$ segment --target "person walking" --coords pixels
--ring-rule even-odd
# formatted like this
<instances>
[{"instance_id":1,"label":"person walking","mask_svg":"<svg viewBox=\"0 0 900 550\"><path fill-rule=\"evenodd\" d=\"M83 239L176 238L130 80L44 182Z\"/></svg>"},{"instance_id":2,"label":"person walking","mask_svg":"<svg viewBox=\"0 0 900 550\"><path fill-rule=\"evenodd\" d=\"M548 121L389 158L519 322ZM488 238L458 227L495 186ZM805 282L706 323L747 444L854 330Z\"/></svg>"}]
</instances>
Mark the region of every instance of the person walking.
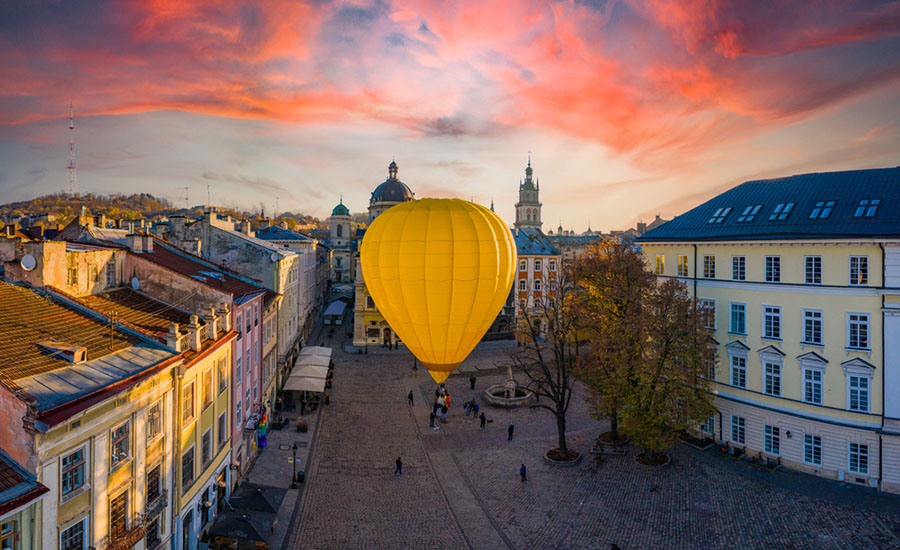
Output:
<instances>
[{"instance_id":1,"label":"person walking","mask_svg":"<svg viewBox=\"0 0 900 550\"><path fill-rule=\"evenodd\" d=\"M434 411L432 410L430 414L430 427L433 428L435 427L435 419L436 417Z\"/></svg>"},{"instance_id":2,"label":"person walking","mask_svg":"<svg viewBox=\"0 0 900 550\"><path fill-rule=\"evenodd\" d=\"M402 477L402 464L401 457L398 457L396 461L395 462L396 466L395 470L394 475L401 475Z\"/></svg>"},{"instance_id":3,"label":"person walking","mask_svg":"<svg viewBox=\"0 0 900 550\"><path fill-rule=\"evenodd\" d=\"M520 468L520 472L521 481L523 482L527 481L527 471L526 467L523 462Z\"/></svg>"},{"instance_id":4,"label":"person walking","mask_svg":"<svg viewBox=\"0 0 900 550\"><path fill-rule=\"evenodd\" d=\"M508 428L508 441L513 441L514 425L511 421Z\"/></svg>"},{"instance_id":5,"label":"person walking","mask_svg":"<svg viewBox=\"0 0 900 550\"><path fill-rule=\"evenodd\" d=\"M479 411L479 405L473 399L473 406L474 414L477 415L478 415Z\"/></svg>"},{"instance_id":6,"label":"person walking","mask_svg":"<svg viewBox=\"0 0 900 550\"><path fill-rule=\"evenodd\" d=\"M464 403L464 407L465 415L468 416L469 416L470 412L470 401L469 403L468 401Z\"/></svg>"},{"instance_id":7,"label":"person walking","mask_svg":"<svg viewBox=\"0 0 900 550\"><path fill-rule=\"evenodd\" d=\"M446 422L446 416L448 411L448 407L444 404L441 408L441 417L442 421Z\"/></svg>"},{"instance_id":8,"label":"person walking","mask_svg":"<svg viewBox=\"0 0 900 550\"><path fill-rule=\"evenodd\" d=\"M484 413L483 411L479 417L480 421L480 428L483 429L485 428L486 418Z\"/></svg>"},{"instance_id":9,"label":"person walking","mask_svg":"<svg viewBox=\"0 0 900 550\"><path fill-rule=\"evenodd\" d=\"M408 395L408 402L409 406L413 406L414 404L414 396L413 391L410 391Z\"/></svg>"},{"instance_id":10,"label":"person walking","mask_svg":"<svg viewBox=\"0 0 900 550\"><path fill-rule=\"evenodd\" d=\"M469 381L470 383L470 389L473 390L475 389L476 378L473 373L473 375L470 375Z\"/></svg>"}]
</instances>

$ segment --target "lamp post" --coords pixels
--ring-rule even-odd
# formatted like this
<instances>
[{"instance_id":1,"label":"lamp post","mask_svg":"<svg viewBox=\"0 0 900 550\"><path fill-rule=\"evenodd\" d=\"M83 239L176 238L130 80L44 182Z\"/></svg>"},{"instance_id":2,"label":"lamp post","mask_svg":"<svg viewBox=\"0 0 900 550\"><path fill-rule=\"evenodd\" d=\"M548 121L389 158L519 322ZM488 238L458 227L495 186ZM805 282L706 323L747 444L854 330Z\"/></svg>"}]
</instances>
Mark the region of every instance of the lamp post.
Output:
<instances>
[{"instance_id":1,"label":"lamp post","mask_svg":"<svg viewBox=\"0 0 900 550\"><path fill-rule=\"evenodd\" d=\"M291 488L296 488L297 484L296 483L296 455L298 447L295 442L292 447L293 463L293 470Z\"/></svg>"}]
</instances>

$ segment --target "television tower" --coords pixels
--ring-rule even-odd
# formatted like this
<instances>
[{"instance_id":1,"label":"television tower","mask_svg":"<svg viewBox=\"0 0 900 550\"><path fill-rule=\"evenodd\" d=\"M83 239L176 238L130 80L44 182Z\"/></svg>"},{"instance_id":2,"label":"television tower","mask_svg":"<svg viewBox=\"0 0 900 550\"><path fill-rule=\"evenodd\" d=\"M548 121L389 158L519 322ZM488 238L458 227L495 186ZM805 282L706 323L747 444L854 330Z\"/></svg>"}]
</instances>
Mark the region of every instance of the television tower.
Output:
<instances>
[{"instance_id":1,"label":"television tower","mask_svg":"<svg viewBox=\"0 0 900 550\"><path fill-rule=\"evenodd\" d=\"M69 133L69 149L67 169L67 174L68 192L73 195L78 196L76 165L74 146L74 129L73 108L71 100L70 102Z\"/></svg>"}]
</instances>

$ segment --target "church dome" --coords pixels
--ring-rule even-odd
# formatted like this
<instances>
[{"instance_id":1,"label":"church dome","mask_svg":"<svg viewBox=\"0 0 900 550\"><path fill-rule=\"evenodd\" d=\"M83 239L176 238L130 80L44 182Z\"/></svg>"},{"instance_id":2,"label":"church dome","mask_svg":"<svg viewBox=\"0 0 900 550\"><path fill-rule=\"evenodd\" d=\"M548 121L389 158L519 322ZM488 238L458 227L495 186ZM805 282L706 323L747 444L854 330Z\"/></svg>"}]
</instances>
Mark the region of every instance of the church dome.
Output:
<instances>
[{"instance_id":1,"label":"church dome","mask_svg":"<svg viewBox=\"0 0 900 550\"><path fill-rule=\"evenodd\" d=\"M340 215L345 216L350 215L349 209L343 204L341 199L340 205L335 206L332 212L333 217L334 216Z\"/></svg>"},{"instance_id":2,"label":"church dome","mask_svg":"<svg viewBox=\"0 0 900 550\"><path fill-rule=\"evenodd\" d=\"M375 188L371 195L370 203L383 202L405 202L413 199L414 195L410 188L404 183L397 178L398 165L393 160L389 166L389 178Z\"/></svg>"}]
</instances>

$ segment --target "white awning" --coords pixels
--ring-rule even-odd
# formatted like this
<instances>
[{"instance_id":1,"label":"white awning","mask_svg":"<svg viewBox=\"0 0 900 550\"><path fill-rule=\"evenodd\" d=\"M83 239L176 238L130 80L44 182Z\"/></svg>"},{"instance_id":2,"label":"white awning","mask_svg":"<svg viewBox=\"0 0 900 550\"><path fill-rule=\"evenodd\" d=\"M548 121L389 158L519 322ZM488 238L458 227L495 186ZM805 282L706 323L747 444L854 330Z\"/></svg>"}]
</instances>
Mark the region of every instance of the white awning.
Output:
<instances>
[{"instance_id":1,"label":"white awning","mask_svg":"<svg viewBox=\"0 0 900 550\"><path fill-rule=\"evenodd\" d=\"M322 366L302 365L294 368L290 374L289 378L299 377L318 378L326 379L329 370L328 367Z\"/></svg>"},{"instance_id":2,"label":"white awning","mask_svg":"<svg viewBox=\"0 0 900 550\"><path fill-rule=\"evenodd\" d=\"M325 389L326 380L322 378L289 377L283 388L284 390L291 391L307 391L323 393Z\"/></svg>"},{"instance_id":3,"label":"white awning","mask_svg":"<svg viewBox=\"0 0 900 550\"><path fill-rule=\"evenodd\" d=\"M302 348L299 355L302 356L311 355L315 355L331 357L332 353L332 348L319 346L309 346Z\"/></svg>"},{"instance_id":4,"label":"white awning","mask_svg":"<svg viewBox=\"0 0 900 550\"><path fill-rule=\"evenodd\" d=\"M318 355L309 355L307 356L300 356L295 360L294 367L307 365L328 367L331 363L330 357Z\"/></svg>"}]
</instances>

